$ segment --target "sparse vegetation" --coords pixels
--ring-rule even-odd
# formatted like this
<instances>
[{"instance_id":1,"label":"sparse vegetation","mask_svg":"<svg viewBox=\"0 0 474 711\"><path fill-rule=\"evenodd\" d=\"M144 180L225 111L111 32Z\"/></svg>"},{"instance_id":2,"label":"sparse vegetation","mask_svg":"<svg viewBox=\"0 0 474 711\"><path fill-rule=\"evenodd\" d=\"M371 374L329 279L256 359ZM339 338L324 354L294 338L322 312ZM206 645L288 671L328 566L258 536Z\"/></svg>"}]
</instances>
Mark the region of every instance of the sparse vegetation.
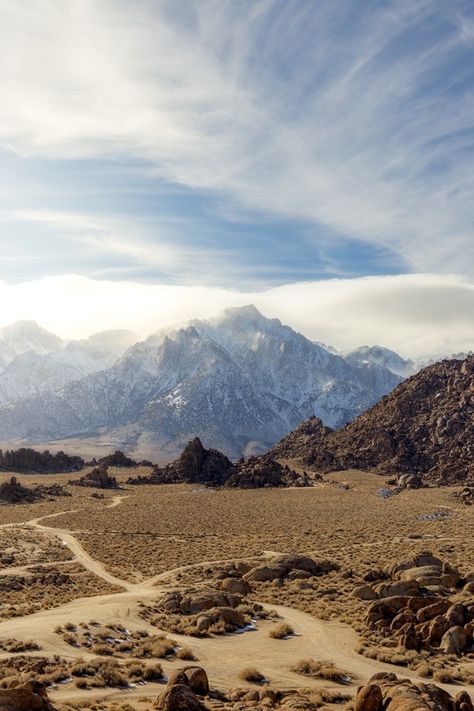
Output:
<instances>
[{"instance_id":1,"label":"sparse vegetation","mask_svg":"<svg viewBox=\"0 0 474 711\"><path fill-rule=\"evenodd\" d=\"M317 660L310 658L312 659L301 660L291 667L291 671L316 679L323 679L337 682L338 683L348 683L350 679L349 675L335 666L333 662Z\"/></svg>"},{"instance_id":2,"label":"sparse vegetation","mask_svg":"<svg viewBox=\"0 0 474 711\"><path fill-rule=\"evenodd\" d=\"M249 666L242 669L239 674L239 678L245 681L253 683L260 684L266 681L266 677L255 667Z\"/></svg>"},{"instance_id":3,"label":"sparse vegetation","mask_svg":"<svg viewBox=\"0 0 474 711\"><path fill-rule=\"evenodd\" d=\"M288 638L290 636L294 635L294 631L292 627L287 623L281 623L271 628L269 632L269 636L274 639L279 639L279 640Z\"/></svg>"}]
</instances>

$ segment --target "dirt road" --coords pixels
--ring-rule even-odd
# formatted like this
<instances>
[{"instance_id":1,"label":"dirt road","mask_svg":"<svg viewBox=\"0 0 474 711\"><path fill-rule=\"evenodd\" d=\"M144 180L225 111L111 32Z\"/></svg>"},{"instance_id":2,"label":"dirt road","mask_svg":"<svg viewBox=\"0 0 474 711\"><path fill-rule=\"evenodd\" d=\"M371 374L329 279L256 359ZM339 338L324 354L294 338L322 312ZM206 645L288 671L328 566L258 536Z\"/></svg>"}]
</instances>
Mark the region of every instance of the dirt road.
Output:
<instances>
[{"instance_id":1,"label":"dirt road","mask_svg":"<svg viewBox=\"0 0 474 711\"><path fill-rule=\"evenodd\" d=\"M292 662L311 657L322 660L330 660L348 673L352 680L350 687L355 687L379 671L401 672L405 677L424 681L411 672L356 654L357 633L348 625L333 621L322 621L300 611L287 607L273 605L283 619L292 626L296 634L291 640L274 640L268 636L270 621L259 621L256 630L240 634L199 639L172 634L179 644L192 647L201 665L205 667L213 685L222 688L239 685L238 673L244 666L255 665L278 687L306 687L310 685L339 688L328 682L311 681L288 670ZM12 637L23 640L33 639L42 644L42 654L50 655L57 654L69 659L94 656L68 645L53 629L68 622L77 623L96 619L104 624L121 623L131 630L146 629L151 633L158 631L139 617L139 602L151 602L164 590L158 586L179 571L194 566L186 566L163 573L138 583L132 583L118 578L107 571L103 564L92 557L82 546L71 531L49 527L42 522L60 513L27 521L22 525L59 538L71 551L76 561L96 576L123 589L118 593L78 599L44 611L0 623L0 637ZM159 685L149 685L126 691L100 689L84 694L70 684L52 692L52 699L72 700L86 696L119 696L127 699L157 692ZM166 672L176 667L177 663L164 660L163 667ZM457 685L454 690L466 689L474 699L474 687ZM114 497L112 505L119 506L123 497ZM454 687L446 685L446 689L452 692Z\"/></svg>"}]
</instances>

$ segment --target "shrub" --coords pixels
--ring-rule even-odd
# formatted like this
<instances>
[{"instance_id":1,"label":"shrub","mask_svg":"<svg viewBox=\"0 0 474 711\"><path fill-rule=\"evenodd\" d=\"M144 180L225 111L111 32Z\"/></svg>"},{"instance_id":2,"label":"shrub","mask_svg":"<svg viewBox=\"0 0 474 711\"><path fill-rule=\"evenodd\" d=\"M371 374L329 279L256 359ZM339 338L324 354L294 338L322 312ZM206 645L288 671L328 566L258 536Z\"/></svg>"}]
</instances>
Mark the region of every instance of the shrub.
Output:
<instances>
[{"instance_id":1,"label":"shrub","mask_svg":"<svg viewBox=\"0 0 474 711\"><path fill-rule=\"evenodd\" d=\"M266 679L264 675L254 667L246 667L239 672L239 678L246 681L256 683L263 683Z\"/></svg>"},{"instance_id":2,"label":"shrub","mask_svg":"<svg viewBox=\"0 0 474 711\"><path fill-rule=\"evenodd\" d=\"M295 666L291 667L291 671L317 679L322 679L334 681L340 683L347 683L351 678L343 671L335 667L334 663L330 661L321 661L313 659L308 659L306 660L300 660Z\"/></svg>"},{"instance_id":3,"label":"shrub","mask_svg":"<svg viewBox=\"0 0 474 711\"><path fill-rule=\"evenodd\" d=\"M294 634L293 628L287 623L281 623L271 628L269 632L269 636L274 639L285 639L290 636Z\"/></svg>"}]
</instances>

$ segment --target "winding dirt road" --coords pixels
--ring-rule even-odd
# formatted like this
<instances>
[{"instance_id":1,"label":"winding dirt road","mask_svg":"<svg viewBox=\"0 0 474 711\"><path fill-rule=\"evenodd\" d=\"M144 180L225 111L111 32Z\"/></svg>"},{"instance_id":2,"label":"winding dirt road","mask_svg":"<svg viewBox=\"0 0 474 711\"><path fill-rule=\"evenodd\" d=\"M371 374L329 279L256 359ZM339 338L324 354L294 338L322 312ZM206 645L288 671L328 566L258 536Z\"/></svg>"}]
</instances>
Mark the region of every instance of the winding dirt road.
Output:
<instances>
[{"instance_id":1,"label":"winding dirt road","mask_svg":"<svg viewBox=\"0 0 474 711\"><path fill-rule=\"evenodd\" d=\"M256 665L277 687L309 687L341 688L329 682L313 681L288 671L292 662L309 657L322 660L331 660L353 679L348 689L359 685L375 673L383 671L398 672L417 681L424 681L412 672L367 658L356 653L357 633L348 625L333 621L322 621L293 608L271 605L292 626L296 633L293 638L284 641L271 639L267 634L271 622L259 620L257 630L221 637L193 638L172 634L180 645L191 646L201 665L205 667L214 686L224 688L241 685L237 673L248 664ZM20 618L0 622L0 637L12 637L22 640L33 639L41 643L43 655L59 654L68 659L95 656L70 646L54 633L54 628L67 622L78 623L95 618L104 624L121 623L131 630L146 629L151 633L158 631L139 617L139 602L151 602L164 591L159 585L181 570L223 561L207 561L170 570L138 583L132 583L118 578L107 571L104 565L89 555L70 530L49 527L41 522L65 512L61 512L27 521L23 524L14 524L15 528L32 527L45 534L56 536L66 545L80 564L96 576L123 590L113 594L82 598ZM87 697L131 697L156 694L163 687L153 684L129 690L103 689L80 692L70 683L51 692L52 698L64 701ZM466 689L474 699L474 686L454 686L438 684L451 692ZM176 666L177 662L166 661L162 664L166 674ZM111 505L118 506L124 497L114 497ZM1 654L0 658L11 655Z\"/></svg>"}]
</instances>

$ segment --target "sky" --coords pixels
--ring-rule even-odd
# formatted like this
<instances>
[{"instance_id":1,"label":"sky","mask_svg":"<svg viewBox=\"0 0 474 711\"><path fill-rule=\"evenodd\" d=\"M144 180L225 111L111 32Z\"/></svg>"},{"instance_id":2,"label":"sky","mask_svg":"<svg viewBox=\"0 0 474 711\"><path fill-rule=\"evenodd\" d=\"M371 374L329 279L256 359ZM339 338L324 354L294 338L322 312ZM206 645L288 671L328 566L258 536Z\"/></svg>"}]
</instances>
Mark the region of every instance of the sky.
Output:
<instances>
[{"instance_id":1,"label":"sky","mask_svg":"<svg viewBox=\"0 0 474 711\"><path fill-rule=\"evenodd\" d=\"M25 0L0 0L0 324L30 317L70 338L108 327L135 327L144 335L174 320L210 316L225 306L252 302L313 338L347 349L363 343L388 345L409 356L474 349L474 6L470 0L246 0Z\"/></svg>"}]
</instances>

